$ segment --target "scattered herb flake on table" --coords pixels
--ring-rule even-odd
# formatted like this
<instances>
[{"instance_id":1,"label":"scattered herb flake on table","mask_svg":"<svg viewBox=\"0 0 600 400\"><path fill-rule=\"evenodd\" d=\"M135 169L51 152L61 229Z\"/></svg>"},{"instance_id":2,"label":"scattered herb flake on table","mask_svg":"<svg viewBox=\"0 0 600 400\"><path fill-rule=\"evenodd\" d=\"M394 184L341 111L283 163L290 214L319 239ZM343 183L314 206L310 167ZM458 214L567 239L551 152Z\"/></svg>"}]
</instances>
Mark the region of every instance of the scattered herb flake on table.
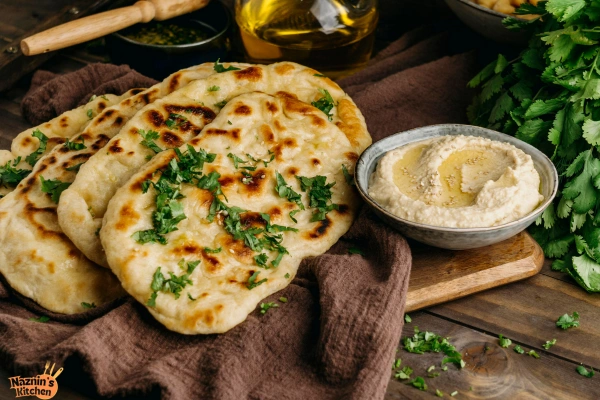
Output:
<instances>
[{"instance_id":1,"label":"scattered herb flake on table","mask_svg":"<svg viewBox=\"0 0 600 400\"><path fill-rule=\"evenodd\" d=\"M81 305L84 308L90 309L95 308L96 308L96 307L95 303L91 302L93 303L82 302Z\"/></svg>"},{"instance_id":2,"label":"scattered herb flake on table","mask_svg":"<svg viewBox=\"0 0 600 400\"><path fill-rule=\"evenodd\" d=\"M546 342L544 345L543 343L543 347L547 350L554 345L555 345L557 340L555 339L550 340L552 341L546 341Z\"/></svg>"},{"instance_id":3,"label":"scattered herb flake on table","mask_svg":"<svg viewBox=\"0 0 600 400\"><path fill-rule=\"evenodd\" d=\"M534 350L530 350L527 354L537 359L541 358L540 357L538 353Z\"/></svg>"},{"instance_id":4,"label":"scattered herb flake on table","mask_svg":"<svg viewBox=\"0 0 600 400\"><path fill-rule=\"evenodd\" d=\"M504 348L508 348L512 343L511 339L502 336L504 335L500 334L499 337L499 345Z\"/></svg>"},{"instance_id":5,"label":"scattered herb flake on table","mask_svg":"<svg viewBox=\"0 0 600 400\"><path fill-rule=\"evenodd\" d=\"M261 314L265 314L269 309L279 307L279 305L277 303L273 302L268 302L266 303L261 303L260 306L260 312Z\"/></svg>"},{"instance_id":6,"label":"scattered herb flake on table","mask_svg":"<svg viewBox=\"0 0 600 400\"><path fill-rule=\"evenodd\" d=\"M348 253L351 254L355 254L364 255L363 251L359 248L354 246L348 248Z\"/></svg>"},{"instance_id":7,"label":"scattered herb flake on table","mask_svg":"<svg viewBox=\"0 0 600 400\"><path fill-rule=\"evenodd\" d=\"M422 391L427 391L428 387L423 378L418 376L413 380L407 383L408 384L412 385L413 387L417 388Z\"/></svg>"},{"instance_id":8,"label":"scattered herb flake on table","mask_svg":"<svg viewBox=\"0 0 600 400\"><path fill-rule=\"evenodd\" d=\"M517 345L514 346L513 350L518 353L520 354L524 354L525 351L521 348L521 346L517 344Z\"/></svg>"},{"instance_id":9,"label":"scattered herb flake on table","mask_svg":"<svg viewBox=\"0 0 600 400\"><path fill-rule=\"evenodd\" d=\"M45 323L49 321L50 319L49 317L45 316L41 316L37 318L33 317L34 318L29 318L30 322L31 321L42 323Z\"/></svg>"},{"instance_id":10,"label":"scattered herb flake on table","mask_svg":"<svg viewBox=\"0 0 600 400\"><path fill-rule=\"evenodd\" d=\"M578 327L579 325L579 315L577 312L573 312L573 313L570 317L567 313L563 315L557 320L556 325L564 330L571 328Z\"/></svg>"},{"instance_id":11,"label":"scattered herb flake on table","mask_svg":"<svg viewBox=\"0 0 600 400\"><path fill-rule=\"evenodd\" d=\"M593 377L595 373L593 369L590 369L589 371L583 366L581 365L577 367L576 370L579 374L588 378L592 378Z\"/></svg>"},{"instance_id":12,"label":"scattered herb flake on table","mask_svg":"<svg viewBox=\"0 0 600 400\"><path fill-rule=\"evenodd\" d=\"M411 323L412 321L411 317L407 314L405 314L404 319L406 323Z\"/></svg>"}]
</instances>

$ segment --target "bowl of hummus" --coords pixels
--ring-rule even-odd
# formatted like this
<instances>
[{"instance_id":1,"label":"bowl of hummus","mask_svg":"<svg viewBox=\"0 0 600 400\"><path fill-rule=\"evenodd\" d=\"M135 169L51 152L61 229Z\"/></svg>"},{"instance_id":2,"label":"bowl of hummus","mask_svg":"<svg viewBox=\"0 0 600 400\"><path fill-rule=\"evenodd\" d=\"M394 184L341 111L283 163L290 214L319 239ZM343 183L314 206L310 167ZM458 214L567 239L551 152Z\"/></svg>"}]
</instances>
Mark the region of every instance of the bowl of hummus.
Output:
<instances>
[{"instance_id":1,"label":"bowl of hummus","mask_svg":"<svg viewBox=\"0 0 600 400\"><path fill-rule=\"evenodd\" d=\"M450 249L466 249L487 246L509 238L525 229L538 218L555 197L558 186L558 174L550 159L534 147L511 136L480 127L454 124L423 127L395 134L373 144L362 154L357 163L355 177L359 193L381 218L408 237L433 246Z\"/></svg>"}]
</instances>

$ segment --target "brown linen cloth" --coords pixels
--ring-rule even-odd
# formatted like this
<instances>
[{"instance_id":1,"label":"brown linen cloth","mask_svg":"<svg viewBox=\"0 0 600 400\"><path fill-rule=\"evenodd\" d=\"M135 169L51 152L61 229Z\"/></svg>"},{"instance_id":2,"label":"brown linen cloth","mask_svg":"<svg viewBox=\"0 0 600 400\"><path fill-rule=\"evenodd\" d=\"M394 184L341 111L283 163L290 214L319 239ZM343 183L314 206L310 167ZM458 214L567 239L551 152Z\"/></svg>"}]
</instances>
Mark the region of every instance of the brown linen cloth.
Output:
<instances>
[{"instance_id":1,"label":"brown linen cloth","mask_svg":"<svg viewBox=\"0 0 600 400\"><path fill-rule=\"evenodd\" d=\"M152 318L143 306L129 297L73 317L49 313L0 284L0 362L15 373L27 376L41 372L47 359L66 369L58 380L92 395L178 399L383 399L390 374L390 365L400 338L411 263L410 251L405 240L364 207L350 231L324 255L303 261L297 276L289 287L265 300L274 301L283 296L289 300L263 315L255 311L241 324L223 335L185 336L168 331ZM473 73L474 61L470 54L447 56L446 34L434 34L424 28L409 33L380 53L367 69L340 82L353 97L365 115L374 141L401 130L434 123L463 122L465 108L470 96L464 86ZM28 115L35 115L38 100L28 97ZM46 323L31 322L27 319L46 314L52 319ZM359 246L365 255L347 254L349 246ZM77 82L71 73L65 77L76 87Z\"/></svg>"}]
</instances>

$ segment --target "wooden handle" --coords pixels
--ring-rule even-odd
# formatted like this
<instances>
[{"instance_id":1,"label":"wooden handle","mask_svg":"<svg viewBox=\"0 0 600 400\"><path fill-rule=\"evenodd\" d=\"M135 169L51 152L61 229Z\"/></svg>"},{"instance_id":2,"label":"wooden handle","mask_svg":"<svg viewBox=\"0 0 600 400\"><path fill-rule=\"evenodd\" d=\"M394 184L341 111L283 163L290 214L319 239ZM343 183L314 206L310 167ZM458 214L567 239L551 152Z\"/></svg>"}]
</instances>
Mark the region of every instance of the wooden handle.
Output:
<instances>
[{"instance_id":1,"label":"wooden handle","mask_svg":"<svg viewBox=\"0 0 600 400\"><path fill-rule=\"evenodd\" d=\"M186 14L204 7L208 4L210 0L148 0L153 3L156 11L155 18L156 20L160 21L172 18L181 15Z\"/></svg>"},{"instance_id":2,"label":"wooden handle","mask_svg":"<svg viewBox=\"0 0 600 400\"><path fill-rule=\"evenodd\" d=\"M55 27L24 39L21 43L22 53L28 56L56 50L89 41L120 30L140 22L149 22L155 17L155 7L151 2L145 1L139 1L131 6L112 10L75 20Z\"/></svg>"}]
</instances>

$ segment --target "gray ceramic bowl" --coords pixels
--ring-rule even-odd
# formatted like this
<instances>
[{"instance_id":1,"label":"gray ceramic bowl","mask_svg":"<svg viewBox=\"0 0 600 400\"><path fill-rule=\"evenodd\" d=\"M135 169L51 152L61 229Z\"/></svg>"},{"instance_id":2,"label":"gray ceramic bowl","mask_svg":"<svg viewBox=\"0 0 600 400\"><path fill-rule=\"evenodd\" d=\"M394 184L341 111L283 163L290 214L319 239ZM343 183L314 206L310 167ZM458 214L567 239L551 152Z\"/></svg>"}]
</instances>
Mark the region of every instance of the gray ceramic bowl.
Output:
<instances>
[{"instance_id":1,"label":"gray ceramic bowl","mask_svg":"<svg viewBox=\"0 0 600 400\"><path fill-rule=\"evenodd\" d=\"M475 126L455 124L446 124L428 126L398 133L374 143L363 152L356 165L355 176L356 185L361 196L383 220L406 236L426 244L437 247L456 250L482 247L502 241L511 237L524 230L539 216L555 197L558 187L558 174L551 160L538 150L532 146L511 136L491 130ZM541 192L545 200L534 210L529 214L515 221L494 227L474 228L456 228L442 227L418 223L403 219L392 214L379 205L368 193L369 178L376 168L379 160L389 151L407 144L445 135L460 135L484 137L493 140L510 143L531 156L535 167L541 178Z\"/></svg>"},{"instance_id":2,"label":"gray ceramic bowl","mask_svg":"<svg viewBox=\"0 0 600 400\"><path fill-rule=\"evenodd\" d=\"M528 36L527 32L510 30L503 26L502 21L507 15L479 5L470 0L444 0L448 6L460 20L472 29L487 38L497 42L516 45L524 47L527 44Z\"/></svg>"}]
</instances>

